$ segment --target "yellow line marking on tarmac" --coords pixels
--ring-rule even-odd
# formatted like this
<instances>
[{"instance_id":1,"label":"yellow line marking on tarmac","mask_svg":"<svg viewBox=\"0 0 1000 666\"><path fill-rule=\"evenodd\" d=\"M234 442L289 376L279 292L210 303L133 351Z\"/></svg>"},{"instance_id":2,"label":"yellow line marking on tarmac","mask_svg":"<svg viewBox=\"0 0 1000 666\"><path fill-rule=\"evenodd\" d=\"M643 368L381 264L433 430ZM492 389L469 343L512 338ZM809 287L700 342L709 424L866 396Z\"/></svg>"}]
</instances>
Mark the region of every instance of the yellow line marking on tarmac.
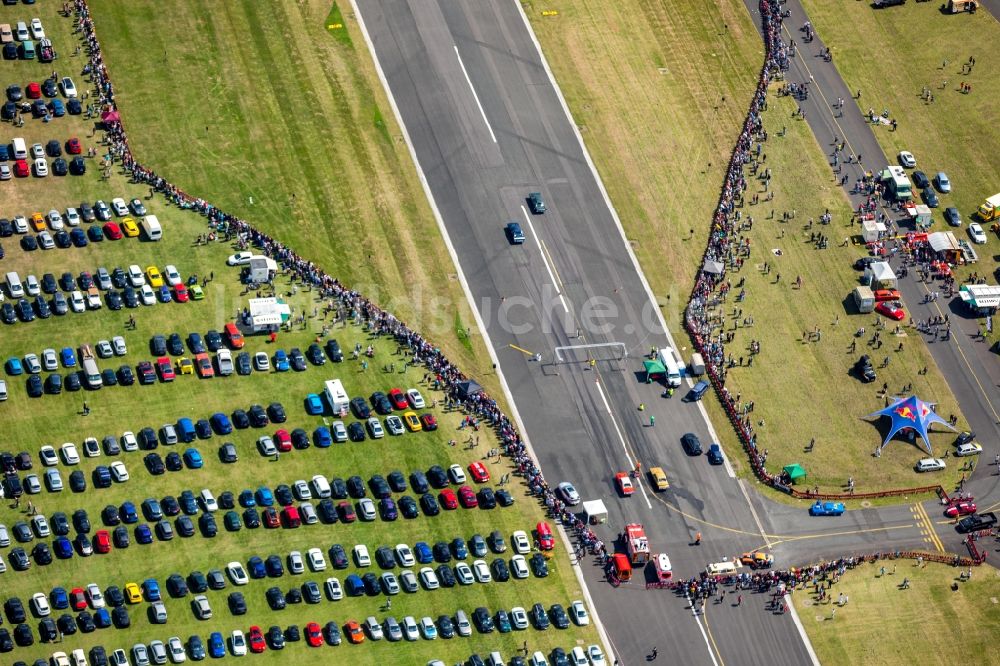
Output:
<instances>
[{"instance_id":1,"label":"yellow line marking on tarmac","mask_svg":"<svg viewBox=\"0 0 1000 666\"><path fill-rule=\"evenodd\" d=\"M829 537L846 536L858 534L863 534L902 529L911 529L915 527L915 523L899 525L860 529L837 532L824 532L812 534L798 535L765 535L769 538L776 539L771 543L775 545L785 542Z\"/></svg>"},{"instance_id":2,"label":"yellow line marking on tarmac","mask_svg":"<svg viewBox=\"0 0 1000 666\"><path fill-rule=\"evenodd\" d=\"M513 349L521 352L525 354L530 356L534 356L534 353L528 350L513 344L509 344L508 346Z\"/></svg>"},{"instance_id":3,"label":"yellow line marking on tarmac","mask_svg":"<svg viewBox=\"0 0 1000 666\"><path fill-rule=\"evenodd\" d=\"M941 552L945 552L944 547L935 530L931 521L924 508L919 502L912 506L921 515L921 524L926 527L926 528L929 533L929 538L934 548Z\"/></svg>"},{"instance_id":4,"label":"yellow line marking on tarmac","mask_svg":"<svg viewBox=\"0 0 1000 666\"><path fill-rule=\"evenodd\" d=\"M712 647L716 654L719 664L723 666L725 663L711 630L708 619L708 604L706 599L702 615L704 621L704 625Z\"/></svg>"},{"instance_id":5,"label":"yellow line marking on tarmac","mask_svg":"<svg viewBox=\"0 0 1000 666\"><path fill-rule=\"evenodd\" d=\"M543 252L547 256L552 268L556 280L558 284L557 285L561 291L565 291L564 285L553 258L546 245L540 238L539 240L539 244Z\"/></svg>"}]
</instances>

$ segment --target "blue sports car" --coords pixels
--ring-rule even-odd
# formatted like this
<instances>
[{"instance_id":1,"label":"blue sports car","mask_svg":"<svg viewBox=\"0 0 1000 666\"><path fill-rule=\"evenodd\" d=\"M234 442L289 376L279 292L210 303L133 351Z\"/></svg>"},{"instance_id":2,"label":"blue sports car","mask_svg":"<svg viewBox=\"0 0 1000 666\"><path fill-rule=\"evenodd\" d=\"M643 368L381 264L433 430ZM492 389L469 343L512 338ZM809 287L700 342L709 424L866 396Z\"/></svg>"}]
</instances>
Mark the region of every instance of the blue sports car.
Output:
<instances>
[{"instance_id":1,"label":"blue sports car","mask_svg":"<svg viewBox=\"0 0 1000 666\"><path fill-rule=\"evenodd\" d=\"M817 501L810 507L809 512L811 516L837 516L842 515L845 511L845 505L841 502L825 502Z\"/></svg>"}]
</instances>

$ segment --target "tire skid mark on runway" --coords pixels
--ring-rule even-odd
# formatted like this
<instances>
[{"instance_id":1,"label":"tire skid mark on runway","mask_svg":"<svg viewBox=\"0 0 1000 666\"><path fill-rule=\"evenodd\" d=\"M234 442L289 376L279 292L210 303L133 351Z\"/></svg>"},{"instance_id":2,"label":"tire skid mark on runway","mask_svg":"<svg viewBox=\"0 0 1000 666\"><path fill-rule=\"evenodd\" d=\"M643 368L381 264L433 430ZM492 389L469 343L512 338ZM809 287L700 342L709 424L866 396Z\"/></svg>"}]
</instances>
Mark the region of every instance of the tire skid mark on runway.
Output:
<instances>
[{"instance_id":1,"label":"tire skid mark on runway","mask_svg":"<svg viewBox=\"0 0 1000 666\"><path fill-rule=\"evenodd\" d=\"M599 376L595 380L595 384L603 401L606 410L612 420L626 457L629 463L629 469L635 469L636 459L634 451L630 451L630 448L626 439L611 408L608 400L603 388ZM640 481L634 485L638 486L647 504L647 508L652 509L652 505L645 489L645 484Z\"/></svg>"}]
</instances>

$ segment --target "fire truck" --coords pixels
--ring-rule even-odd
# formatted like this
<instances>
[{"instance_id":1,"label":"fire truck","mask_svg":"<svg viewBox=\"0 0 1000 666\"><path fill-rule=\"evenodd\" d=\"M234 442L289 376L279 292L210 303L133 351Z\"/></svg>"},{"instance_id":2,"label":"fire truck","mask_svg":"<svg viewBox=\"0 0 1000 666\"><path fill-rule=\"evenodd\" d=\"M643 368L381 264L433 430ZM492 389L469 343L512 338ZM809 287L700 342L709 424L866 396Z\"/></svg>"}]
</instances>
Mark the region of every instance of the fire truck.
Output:
<instances>
[{"instance_id":1,"label":"fire truck","mask_svg":"<svg viewBox=\"0 0 1000 666\"><path fill-rule=\"evenodd\" d=\"M625 526L625 543L627 552L632 565L643 566L649 561L650 557L649 543L643 526L637 523L632 523Z\"/></svg>"}]
</instances>

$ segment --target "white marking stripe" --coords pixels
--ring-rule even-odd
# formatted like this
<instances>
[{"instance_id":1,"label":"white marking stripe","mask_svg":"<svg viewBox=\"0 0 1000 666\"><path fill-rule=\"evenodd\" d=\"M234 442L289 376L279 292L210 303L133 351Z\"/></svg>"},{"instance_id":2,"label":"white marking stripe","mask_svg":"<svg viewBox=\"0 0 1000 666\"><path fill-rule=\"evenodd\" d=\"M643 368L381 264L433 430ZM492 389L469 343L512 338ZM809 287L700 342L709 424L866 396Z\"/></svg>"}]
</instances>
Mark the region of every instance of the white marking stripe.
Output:
<instances>
[{"instance_id":1,"label":"white marking stripe","mask_svg":"<svg viewBox=\"0 0 1000 666\"><path fill-rule=\"evenodd\" d=\"M455 45L454 48L458 61L469 86L478 108L494 143L498 143L496 137L491 127L481 103L462 60L457 45Z\"/></svg>"}]
</instances>

